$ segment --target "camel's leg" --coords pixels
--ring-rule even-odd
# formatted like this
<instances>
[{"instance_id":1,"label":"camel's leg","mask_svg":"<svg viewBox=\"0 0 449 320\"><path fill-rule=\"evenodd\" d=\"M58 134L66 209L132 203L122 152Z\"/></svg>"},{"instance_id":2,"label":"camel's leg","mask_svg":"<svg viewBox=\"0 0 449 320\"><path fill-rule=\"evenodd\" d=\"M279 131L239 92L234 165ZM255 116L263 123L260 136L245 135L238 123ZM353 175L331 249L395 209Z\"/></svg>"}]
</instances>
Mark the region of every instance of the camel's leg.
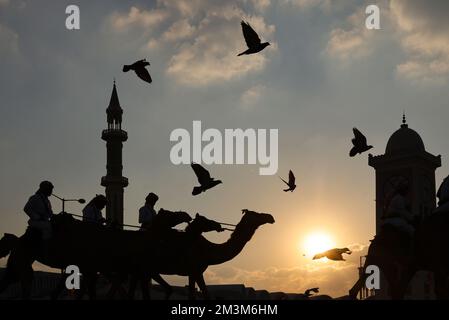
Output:
<instances>
[{"instance_id":1,"label":"camel's leg","mask_svg":"<svg viewBox=\"0 0 449 320\"><path fill-rule=\"evenodd\" d=\"M151 277L149 277L145 274L142 274L141 278L140 279L140 283L142 295L142 299L145 300L150 300L151 298L151 292L150 294L151 286Z\"/></svg>"},{"instance_id":2,"label":"camel's leg","mask_svg":"<svg viewBox=\"0 0 449 320\"><path fill-rule=\"evenodd\" d=\"M22 299L27 300L31 299L31 293L33 277L33 270L31 266L27 266L21 275L20 279L21 285L22 295Z\"/></svg>"},{"instance_id":3,"label":"camel's leg","mask_svg":"<svg viewBox=\"0 0 449 320\"><path fill-rule=\"evenodd\" d=\"M205 283L204 279L202 274L200 274L200 275L196 277L196 281L203 295L203 297L205 300L209 300L210 299L206 284Z\"/></svg>"},{"instance_id":4,"label":"camel's leg","mask_svg":"<svg viewBox=\"0 0 449 320\"><path fill-rule=\"evenodd\" d=\"M57 300L62 291L65 289L65 283L68 276L68 275L63 272L62 271L61 276L56 288L52 291L51 296L51 300Z\"/></svg>"},{"instance_id":5,"label":"camel's leg","mask_svg":"<svg viewBox=\"0 0 449 320\"><path fill-rule=\"evenodd\" d=\"M1 280L0 283L0 294L6 290L9 286L17 281L8 269L6 269L5 274Z\"/></svg>"},{"instance_id":6,"label":"camel's leg","mask_svg":"<svg viewBox=\"0 0 449 320\"><path fill-rule=\"evenodd\" d=\"M447 273L443 271L444 272L439 271L441 272L435 272L434 276L435 294L437 299L440 300L445 300L449 299L449 290L448 279L448 275Z\"/></svg>"},{"instance_id":7,"label":"camel's leg","mask_svg":"<svg viewBox=\"0 0 449 320\"><path fill-rule=\"evenodd\" d=\"M169 284L158 274L154 275L153 274L151 278L153 279L164 288L166 294L165 299L166 300L168 300L171 295L173 290L170 284Z\"/></svg>"},{"instance_id":8,"label":"camel's leg","mask_svg":"<svg viewBox=\"0 0 449 320\"><path fill-rule=\"evenodd\" d=\"M130 277L130 281L128 293L128 299L133 300L134 300L135 296L135 291L137 286L137 282L139 278L138 278L137 274L132 274Z\"/></svg>"},{"instance_id":9,"label":"camel's leg","mask_svg":"<svg viewBox=\"0 0 449 320\"><path fill-rule=\"evenodd\" d=\"M88 291L89 299L92 300L96 300L96 290L97 274L96 272L92 272L94 273L90 273L88 277Z\"/></svg>"},{"instance_id":10,"label":"camel's leg","mask_svg":"<svg viewBox=\"0 0 449 320\"><path fill-rule=\"evenodd\" d=\"M82 300L86 291L87 282L86 277L86 276L83 272L81 279L80 288L76 293L76 300Z\"/></svg>"},{"instance_id":11,"label":"camel's leg","mask_svg":"<svg viewBox=\"0 0 449 320\"><path fill-rule=\"evenodd\" d=\"M189 282L189 294L188 296L189 300L195 300L195 279L191 274L188 278Z\"/></svg>"},{"instance_id":12,"label":"camel's leg","mask_svg":"<svg viewBox=\"0 0 449 320\"><path fill-rule=\"evenodd\" d=\"M122 299L127 299L128 295L128 294L125 288L124 284L126 281L121 278L119 278L119 295L121 298Z\"/></svg>"},{"instance_id":13,"label":"camel's leg","mask_svg":"<svg viewBox=\"0 0 449 320\"><path fill-rule=\"evenodd\" d=\"M127 298L129 295L123 287L123 282L121 278L120 280L120 274L112 274L110 278L111 283L111 287L107 295L108 299L113 299L117 293L124 298Z\"/></svg>"}]
</instances>

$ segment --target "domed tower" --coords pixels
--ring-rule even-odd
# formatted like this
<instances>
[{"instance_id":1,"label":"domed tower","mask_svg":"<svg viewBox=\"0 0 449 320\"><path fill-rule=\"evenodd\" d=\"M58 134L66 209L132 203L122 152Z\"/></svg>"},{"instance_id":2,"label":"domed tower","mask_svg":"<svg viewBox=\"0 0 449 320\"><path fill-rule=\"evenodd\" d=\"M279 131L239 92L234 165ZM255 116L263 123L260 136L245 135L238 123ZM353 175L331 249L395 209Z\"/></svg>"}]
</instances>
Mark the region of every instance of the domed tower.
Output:
<instances>
[{"instance_id":1,"label":"domed tower","mask_svg":"<svg viewBox=\"0 0 449 320\"><path fill-rule=\"evenodd\" d=\"M394 132L388 141L384 155L374 156L370 154L368 164L376 170L376 234L379 230L379 225L386 199L395 189L399 185L403 183L408 184L410 189L409 196L409 201L411 208L411 212L415 215L427 215L436 207L435 174L435 169L441 166L441 155L435 156L426 151L423 141L417 132L409 128L404 114L401 127Z\"/></svg>"},{"instance_id":2,"label":"domed tower","mask_svg":"<svg viewBox=\"0 0 449 320\"><path fill-rule=\"evenodd\" d=\"M101 185L105 187L106 199L107 197L106 215L107 219L119 225L123 225L124 195L124 189L128 184L128 179L122 176L122 153L123 143L128 139L127 132L121 129L123 111L119 102L115 81L114 83L109 105L107 109L106 108L108 128L102 131L102 139L106 141L107 153L107 174L101 178Z\"/></svg>"},{"instance_id":3,"label":"domed tower","mask_svg":"<svg viewBox=\"0 0 449 320\"><path fill-rule=\"evenodd\" d=\"M441 155L435 156L425 150L425 146L419 134L407 125L405 115L403 115L402 124L398 130L394 132L388 141L384 155L374 156L370 154L368 164L375 169L376 175L376 234L380 231L381 221L387 201L399 185L405 184L409 185L408 201L412 215L430 215L436 206L435 170L441 166ZM426 285L419 285L424 281L415 281L411 287L411 294L417 297L426 298L421 289L415 288L422 288ZM380 294L386 293L382 289L382 280Z\"/></svg>"}]
</instances>

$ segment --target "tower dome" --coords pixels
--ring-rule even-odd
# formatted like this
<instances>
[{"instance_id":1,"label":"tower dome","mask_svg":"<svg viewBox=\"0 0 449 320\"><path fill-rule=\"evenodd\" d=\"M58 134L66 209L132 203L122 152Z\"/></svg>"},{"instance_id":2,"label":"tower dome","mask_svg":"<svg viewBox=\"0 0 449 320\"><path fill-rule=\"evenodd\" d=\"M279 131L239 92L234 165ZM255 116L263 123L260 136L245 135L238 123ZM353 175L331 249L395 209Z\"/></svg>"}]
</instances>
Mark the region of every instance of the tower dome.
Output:
<instances>
[{"instance_id":1,"label":"tower dome","mask_svg":"<svg viewBox=\"0 0 449 320\"><path fill-rule=\"evenodd\" d=\"M405 115L403 117L401 128L396 131L392 135L389 139L386 148L385 155L403 155L420 153L425 152L425 147L422 139L418 133L412 129L409 128L406 122Z\"/></svg>"}]
</instances>

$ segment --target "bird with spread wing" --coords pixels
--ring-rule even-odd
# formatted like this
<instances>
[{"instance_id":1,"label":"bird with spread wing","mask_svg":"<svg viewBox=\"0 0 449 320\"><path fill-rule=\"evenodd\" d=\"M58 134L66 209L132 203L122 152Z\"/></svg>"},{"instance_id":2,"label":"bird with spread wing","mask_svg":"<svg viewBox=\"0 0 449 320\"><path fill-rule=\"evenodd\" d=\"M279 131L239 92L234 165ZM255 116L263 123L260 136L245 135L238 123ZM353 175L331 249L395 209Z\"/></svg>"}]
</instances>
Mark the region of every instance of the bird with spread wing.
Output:
<instances>
[{"instance_id":1,"label":"bird with spread wing","mask_svg":"<svg viewBox=\"0 0 449 320\"><path fill-rule=\"evenodd\" d=\"M261 40L258 35L255 31L249 24L249 23L242 21L241 24L243 35L245 39L248 49L245 51L238 54L238 56L245 55L253 54L257 53L261 51L266 47L270 45L270 43L268 42L261 43Z\"/></svg>"},{"instance_id":2,"label":"bird with spread wing","mask_svg":"<svg viewBox=\"0 0 449 320\"><path fill-rule=\"evenodd\" d=\"M329 260L340 261L346 261L342 256L343 253L349 254L353 253L348 249L350 248L334 248L321 253L317 254L313 257L313 261L314 260L320 259L325 257L329 259Z\"/></svg>"},{"instance_id":3,"label":"bird with spread wing","mask_svg":"<svg viewBox=\"0 0 449 320\"><path fill-rule=\"evenodd\" d=\"M128 72L129 70L133 70L139 78L148 83L152 83L152 79L147 69L146 70L146 66L149 66L150 64L146 59L142 59L142 60L137 61L130 65L124 65L123 68L123 72Z\"/></svg>"},{"instance_id":4,"label":"bird with spread wing","mask_svg":"<svg viewBox=\"0 0 449 320\"><path fill-rule=\"evenodd\" d=\"M192 195L197 195L210 189L216 186L217 185L222 183L222 181L220 180L216 180L210 176L210 173L205 168L198 164L192 162L191 166L194 171L200 185L201 186L196 186L193 188Z\"/></svg>"},{"instance_id":5,"label":"bird with spread wing","mask_svg":"<svg viewBox=\"0 0 449 320\"><path fill-rule=\"evenodd\" d=\"M279 177L286 185L287 183L288 188L283 190L285 192L289 192L287 191L293 192L295 190L296 186L295 181L295 177L292 171L293 170L289 170L289 177L288 182L286 181L280 177Z\"/></svg>"},{"instance_id":6,"label":"bird with spread wing","mask_svg":"<svg viewBox=\"0 0 449 320\"><path fill-rule=\"evenodd\" d=\"M354 157L355 155L360 154L367 151L368 150L369 150L374 147L370 145L367 145L367 139L358 129L354 127L353 129L354 137L352 140L353 147L350 151L350 157Z\"/></svg>"}]
</instances>

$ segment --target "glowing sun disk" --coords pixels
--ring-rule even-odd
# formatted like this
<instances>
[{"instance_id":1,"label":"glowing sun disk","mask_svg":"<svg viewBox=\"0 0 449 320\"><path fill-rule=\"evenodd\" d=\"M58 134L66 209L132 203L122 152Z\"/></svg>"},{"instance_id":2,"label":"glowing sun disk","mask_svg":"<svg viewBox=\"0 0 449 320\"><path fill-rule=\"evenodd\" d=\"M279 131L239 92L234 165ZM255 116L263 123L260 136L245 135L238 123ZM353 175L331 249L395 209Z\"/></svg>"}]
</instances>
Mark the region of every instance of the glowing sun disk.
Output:
<instances>
[{"instance_id":1,"label":"glowing sun disk","mask_svg":"<svg viewBox=\"0 0 449 320\"><path fill-rule=\"evenodd\" d=\"M305 251L305 254L309 255L313 255L330 249L333 248L334 244L330 236L324 233L320 233L316 232L318 233L313 233L307 236L305 239L303 247Z\"/></svg>"}]
</instances>

